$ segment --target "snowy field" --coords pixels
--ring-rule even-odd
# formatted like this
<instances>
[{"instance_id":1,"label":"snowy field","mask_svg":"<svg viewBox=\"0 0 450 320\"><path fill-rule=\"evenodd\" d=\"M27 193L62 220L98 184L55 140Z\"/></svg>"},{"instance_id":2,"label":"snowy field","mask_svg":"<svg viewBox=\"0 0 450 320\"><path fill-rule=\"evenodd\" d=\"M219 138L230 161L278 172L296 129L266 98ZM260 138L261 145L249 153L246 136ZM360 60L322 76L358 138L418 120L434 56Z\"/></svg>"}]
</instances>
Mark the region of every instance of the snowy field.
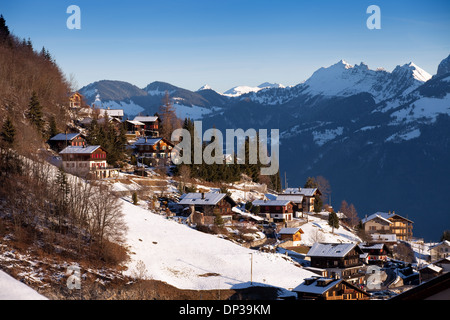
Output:
<instances>
[{"instance_id":1,"label":"snowy field","mask_svg":"<svg viewBox=\"0 0 450 320\"><path fill-rule=\"evenodd\" d=\"M316 242L337 243L357 243L361 242L361 239L341 225L338 229L335 228L333 233L332 227L328 225L327 216L325 213L322 215L323 219L316 216L308 216L308 222L302 225L301 228L303 230L302 239L300 242L302 245L311 246Z\"/></svg>"},{"instance_id":2,"label":"snowy field","mask_svg":"<svg viewBox=\"0 0 450 320\"><path fill-rule=\"evenodd\" d=\"M127 243L134 254L131 254L131 260L128 265L127 275L133 275L138 270L137 263L141 261L145 264L147 278L164 281L180 289L192 289L197 290L241 288L250 286L251 279L253 284L268 285L286 289L292 289L313 273L298 267L288 258L281 254L264 253L242 247L219 237L194 230L185 225L170 220L127 202L123 200L123 210L128 228Z\"/></svg>"},{"instance_id":3,"label":"snowy field","mask_svg":"<svg viewBox=\"0 0 450 320\"><path fill-rule=\"evenodd\" d=\"M0 270L0 300L47 300L46 298L35 291L23 283L13 278L4 272Z\"/></svg>"}]
</instances>

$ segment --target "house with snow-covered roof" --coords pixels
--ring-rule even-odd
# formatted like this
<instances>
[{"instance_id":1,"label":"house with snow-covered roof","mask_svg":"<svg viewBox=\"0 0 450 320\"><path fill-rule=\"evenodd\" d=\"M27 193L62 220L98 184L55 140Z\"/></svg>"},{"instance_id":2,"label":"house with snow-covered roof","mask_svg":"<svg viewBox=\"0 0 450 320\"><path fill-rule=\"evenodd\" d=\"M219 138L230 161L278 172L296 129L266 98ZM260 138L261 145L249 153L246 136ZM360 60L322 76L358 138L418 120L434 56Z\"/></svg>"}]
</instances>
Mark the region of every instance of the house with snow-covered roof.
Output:
<instances>
[{"instance_id":1,"label":"house with snow-covered roof","mask_svg":"<svg viewBox=\"0 0 450 320\"><path fill-rule=\"evenodd\" d=\"M301 234L304 234L303 230L299 227L293 227L289 228L282 228L278 233L280 236L280 240L283 241L287 241L291 242L293 246L301 245L300 244L301 238Z\"/></svg>"},{"instance_id":2,"label":"house with snow-covered roof","mask_svg":"<svg viewBox=\"0 0 450 320\"><path fill-rule=\"evenodd\" d=\"M88 146L84 145L82 146L69 146L65 148L59 153L62 159L62 169L66 172L85 178L98 178L96 179L114 177L118 175L118 169L108 167L106 159L107 157L107 151L98 145L90 145Z\"/></svg>"},{"instance_id":3,"label":"house with snow-covered roof","mask_svg":"<svg viewBox=\"0 0 450 320\"><path fill-rule=\"evenodd\" d=\"M159 137L159 133L160 123L161 121L159 117L155 115L156 116L137 116L131 121L136 121L142 123L143 125L144 135L154 138Z\"/></svg>"},{"instance_id":4,"label":"house with snow-covered roof","mask_svg":"<svg viewBox=\"0 0 450 320\"><path fill-rule=\"evenodd\" d=\"M174 146L171 142L162 137L156 138L150 138L146 136L138 139L133 145L136 153L139 158L144 158L151 159L152 165L157 165L162 164L166 165L170 162L171 156L171 152Z\"/></svg>"},{"instance_id":5,"label":"house with snow-covered roof","mask_svg":"<svg viewBox=\"0 0 450 320\"><path fill-rule=\"evenodd\" d=\"M395 212L377 212L361 220L365 231L370 234L373 233L390 233L396 235L397 239L402 240L408 240L412 238L413 221L406 218L395 213Z\"/></svg>"},{"instance_id":6,"label":"house with snow-covered roof","mask_svg":"<svg viewBox=\"0 0 450 320\"><path fill-rule=\"evenodd\" d=\"M364 253L367 253L367 262L370 264L381 264L387 261L388 255L391 252L387 245L383 243L370 244L362 243L364 244L359 244L359 246Z\"/></svg>"},{"instance_id":7,"label":"house with snow-covered roof","mask_svg":"<svg viewBox=\"0 0 450 320\"><path fill-rule=\"evenodd\" d=\"M52 137L47 141L50 147L54 150L58 152L64 149L65 147L70 146L81 146L86 145L86 141L84 137L84 136L79 133L60 133Z\"/></svg>"},{"instance_id":8,"label":"house with snow-covered roof","mask_svg":"<svg viewBox=\"0 0 450 320\"><path fill-rule=\"evenodd\" d=\"M293 289L292 291L296 293L299 300L367 300L371 295L354 285L342 279L322 277L311 277L305 279L302 283Z\"/></svg>"},{"instance_id":9,"label":"house with snow-covered roof","mask_svg":"<svg viewBox=\"0 0 450 320\"><path fill-rule=\"evenodd\" d=\"M253 206L259 206L260 210L259 214L267 219L271 219L275 222L282 222L291 221L293 218L293 203L288 200L270 200L265 199L261 200L254 200L252 203Z\"/></svg>"},{"instance_id":10,"label":"house with snow-covered roof","mask_svg":"<svg viewBox=\"0 0 450 320\"><path fill-rule=\"evenodd\" d=\"M446 240L443 240L437 244L430 247L430 251L431 261L434 261L442 259L450 256L450 241Z\"/></svg>"},{"instance_id":11,"label":"house with snow-covered roof","mask_svg":"<svg viewBox=\"0 0 450 320\"><path fill-rule=\"evenodd\" d=\"M314 243L306 255L311 261L311 267L326 269L328 277L338 277L354 283L363 284L365 273L361 270L365 268L361 260L361 256L365 254L358 245L354 243Z\"/></svg>"},{"instance_id":12,"label":"house with snow-covered roof","mask_svg":"<svg viewBox=\"0 0 450 320\"><path fill-rule=\"evenodd\" d=\"M186 213L188 215L198 212L202 214L202 219L200 219L206 223L212 223L213 219L216 215L220 215L224 220L231 220L233 213L232 208L236 206L236 202L228 195L224 193L218 193L210 192L206 193L191 193L183 194L180 198L178 204L183 206Z\"/></svg>"},{"instance_id":13,"label":"house with snow-covered roof","mask_svg":"<svg viewBox=\"0 0 450 320\"><path fill-rule=\"evenodd\" d=\"M287 200L291 201L294 205L294 212L301 212L305 213L314 211L314 200L316 195L322 195L318 188L303 188L287 188L277 195L277 199L283 200ZM294 215L298 217L298 214Z\"/></svg>"}]
</instances>

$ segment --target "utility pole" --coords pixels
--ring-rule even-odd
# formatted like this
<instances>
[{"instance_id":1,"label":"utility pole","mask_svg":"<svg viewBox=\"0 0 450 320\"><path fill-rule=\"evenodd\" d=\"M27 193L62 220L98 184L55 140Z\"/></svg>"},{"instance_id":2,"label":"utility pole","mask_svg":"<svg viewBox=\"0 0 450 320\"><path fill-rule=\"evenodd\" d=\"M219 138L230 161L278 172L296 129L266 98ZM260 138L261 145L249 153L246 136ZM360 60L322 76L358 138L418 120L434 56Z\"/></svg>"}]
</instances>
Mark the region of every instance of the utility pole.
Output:
<instances>
[{"instance_id":1,"label":"utility pole","mask_svg":"<svg viewBox=\"0 0 450 320\"><path fill-rule=\"evenodd\" d=\"M286 170L285 172L285 189L289 188L288 187L287 183Z\"/></svg>"},{"instance_id":2,"label":"utility pole","mask_svg":"<svg viewBox=\"0 0 450 320\"><path fill-rule=\"evenodd\" d=\"M252 276L253 270L252 272L253 266L253 253L250 253L251 257L251 287L252 285Z\"/></svg>"}]
</instances>

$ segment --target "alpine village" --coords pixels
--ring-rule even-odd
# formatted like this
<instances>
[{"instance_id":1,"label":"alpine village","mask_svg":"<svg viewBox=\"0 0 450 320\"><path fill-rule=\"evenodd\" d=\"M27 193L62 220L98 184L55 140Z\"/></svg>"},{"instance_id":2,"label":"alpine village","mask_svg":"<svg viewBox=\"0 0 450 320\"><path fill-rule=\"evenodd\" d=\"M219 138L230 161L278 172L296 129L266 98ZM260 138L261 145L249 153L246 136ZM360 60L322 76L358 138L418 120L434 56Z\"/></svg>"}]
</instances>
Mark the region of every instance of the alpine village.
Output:
<instances>
[{"instance_id":1,"label":"alpine village","mask_svg":"<svg viewBox=\"0 0 450 320\"><path fill-rule=\"evenodd\" d=\"M319 175L305 179L304 185L288 186L279 173L272 176L260 175L261 164L238 163L236 154L223 154L223 164L174 164L171 153L179 142L170 140L174 129L183 128L194 134L194 120L178 118L169 91L162 97L160 110L154 114L141 114L129 119L122 109L104 108L99 93L95 102L89 105L63 74L47 49L36 50L30 40L21 39L11 34L2 16L0 22L0 111L1 115L0 176L0 271L24 284L46 299L219 299L368 300L401 300L449 297L450 269L450 232L444 232L440 242L429 243L414 236L414 221L408 218L408 212L398 212L393 208L386 212L357 212L354 205L341 198L339 209L331 206L332 187L326 177ZM218 257L213 267L193 276L194 260L212 259ZM81 270L78 290L67 284L72 265ZM205 288L192 289L193 278ZM247 158L249 140L244 144ZM228 280L233 285L224 288ZM193 259L186 262L188 253ZM213 251L222 250L223 256Z\"/></svg>"}]
</instances>

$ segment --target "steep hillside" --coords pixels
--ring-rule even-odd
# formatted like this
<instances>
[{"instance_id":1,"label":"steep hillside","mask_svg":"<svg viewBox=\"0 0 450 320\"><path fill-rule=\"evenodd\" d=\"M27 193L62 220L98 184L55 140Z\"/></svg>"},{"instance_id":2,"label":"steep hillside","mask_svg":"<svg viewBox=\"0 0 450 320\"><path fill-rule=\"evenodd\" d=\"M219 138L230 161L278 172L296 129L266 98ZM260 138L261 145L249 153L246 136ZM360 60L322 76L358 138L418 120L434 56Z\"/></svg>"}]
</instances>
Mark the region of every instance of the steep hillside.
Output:
<instances>
[{"instance_id":1,"label":"steep hillside","mask_svg":"<svg viewBox=\"0 0 450 320\"><path fill-rule=\"evenodd\" d=\"M69 94L71 90L69 82L53 59L50 53L43 47L41 51L34 48L31 40L20 39L14 35L10 34L3 18L3 30L0 30L0 76L0 126L8 117L15 129L14 147L21 152L34 152L38 148L43 146L43 142L49 137L52 121L58 130L65 130L69 120L67 111ZM32 96L36 107L32 116L29 111Z\"/></svg>"}]
</instances>

